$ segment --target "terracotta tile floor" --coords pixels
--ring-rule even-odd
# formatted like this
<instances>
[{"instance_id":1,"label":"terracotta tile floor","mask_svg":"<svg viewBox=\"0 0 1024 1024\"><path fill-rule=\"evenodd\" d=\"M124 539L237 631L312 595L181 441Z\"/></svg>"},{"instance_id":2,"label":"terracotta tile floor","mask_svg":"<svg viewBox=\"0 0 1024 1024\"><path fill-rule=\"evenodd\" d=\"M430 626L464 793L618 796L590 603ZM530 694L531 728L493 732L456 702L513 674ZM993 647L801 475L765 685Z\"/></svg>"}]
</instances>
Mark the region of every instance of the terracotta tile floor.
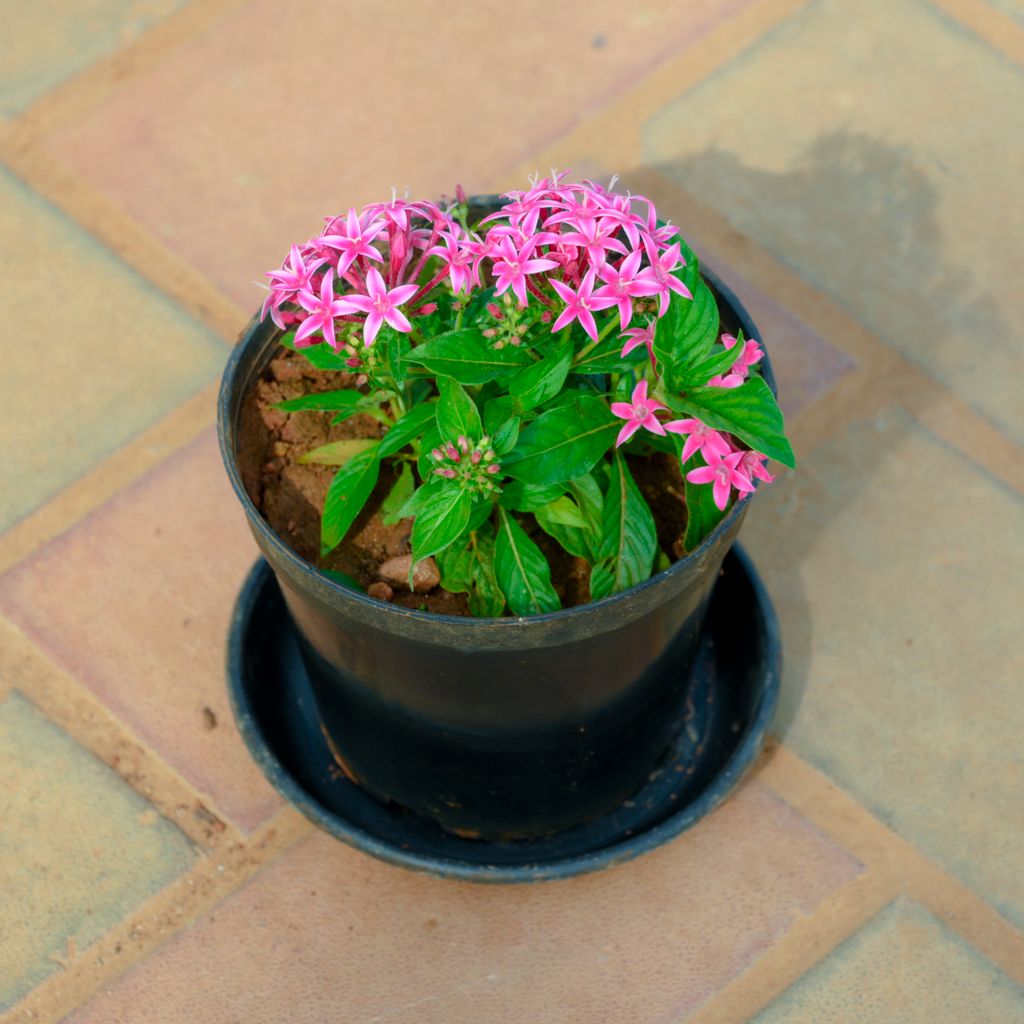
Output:
<instances>
[{"instance_id":1,"label":"terracotta tile floor","mask_svg":"<svg viewBox=\"0 0 1024 1024\"><path fill-rule=\"evenodd\" d=\"M369 1022L525 1024L1024 1021L1024 711L1020 633L1024 555L1021 251L1024 222L1024 15L1012 0L695 0L685 3L335 5L322 0L95 0L9 5L0 53L0 199L4 380L0 506L0 1023ZM609 175L651 196L746 300L765 334L801 464L757 500L743 537L775 597L787 661L774 745L739 793L697 828L650 855L606 873L531 887L483 887L425 878L382 865L319 834L268 788L234 731L223 681L223 647L231 601L255 553L216 456L212 383L259 293L249 283L322 214L410 184L418 194L511 187L550 165Z\"/></svg>"}]
</instances>

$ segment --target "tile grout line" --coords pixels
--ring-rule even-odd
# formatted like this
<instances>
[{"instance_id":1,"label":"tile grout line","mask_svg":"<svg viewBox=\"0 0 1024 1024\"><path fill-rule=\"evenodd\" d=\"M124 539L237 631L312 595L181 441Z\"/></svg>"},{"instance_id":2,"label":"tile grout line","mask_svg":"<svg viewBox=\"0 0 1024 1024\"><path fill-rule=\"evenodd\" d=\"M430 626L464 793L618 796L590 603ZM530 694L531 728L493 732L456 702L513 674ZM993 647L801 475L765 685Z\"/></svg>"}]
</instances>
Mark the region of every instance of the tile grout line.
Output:
<instances>
[{"instance_id":1,"label":"tile grout line","mask_svg":"<svg viewBox=\"0 0 1024 1024\"><path fill-rule=\"evenodd\" d=\"M132 734L128 727L85 686L47 656L12 622L0 614L0 677L5 679L6 696L14 692L21 694L52 722L111 770L204 851L215 854L227 847L244 842L246 837L216 806L215 801L187 781L144 742Z\"/></svg>"},{"instance_id":2,"label":"tile grout line","mask_svg":"<svg viewBox=\"0 0 1024 1024\"><path fill-rule=\"evenodd\" d=\"M982 41L1019 64L1024 64L1024 29L1010 16L998 10L983 0L928 0L928 3L971 32Z\"/></svg>"},{"instance_id":3,"label":"tile grout line","mask_svg":"<svg viewBox=\"0 0 1024 1024\"><path fill-rule=\"evenodd\" d=\"M864 864L867 869L895 879L900 892L924 906L1008 976L1024 986L1024 933L1007 920L984 898L874 816L868 809L787 746L779 746L764 764L757 778Z\"/></svg>"},{"instance_id":4,"label":"tile grout line","mask_svg":"<svg viewBox=\"0 0 1024 1024\"><path fill-rule=\"evenodd\" d=\"M222 19L245 5L249 0L193 0L145 28L139 36L122 47L101 57L39 97L9 123L20 139L34 141L78 118L98 105L112 93L151 68L174 50L206 32Z\"/></svg>"},{"instance_id":5,"label":"tile grout line","mask_svg":"<svg viewBox=\"0 0 1024 1024\"><path fill-rule=\"evenodd\" d=\"M214 855L201 858L192 868L136 908L88 948L71 957L64 969L51 975L16 1004L0 1014L0 1024L56 1024L127 972L236 892L260 872L312 833L314 827L291 806L285 806L244 842L233 843Z\"/></svg>"},{"instance_id":6,"label":"tile grout line","mask_svg":"<svg viewBox=\"0 0 1024 1024\"><path fill-rule=\"evenodd\" d=\"M215 423L218 384L211 384L171 410L155 423L143 429L100 462L0 535L0 574L4 573L57 536L74 526L90 513L155 466L178 452Z\"/></svg>"},{"instance_id":7,"label":"tile grout line","mask_svg":"<svg viewBox=\"0 0 1024 1024\"><path fill-rule=\"evenodd\" d=\"M90 183L86 178L40 146L22 139L8 126L0 124L0 159L28 185L114 253L119 259L225 341L233 343L250 316L225 295L204 275L185 259L175 254L114 201Z\"/></svg>"},{"instance_id":8,"label":"tile grout line","mask_svg":"<svg viewBox=\"0 0 1024 1024\"><path fill-rule=\"evenodd\" d=\"M762 1010L873 918L900 893L898 881L887 872L865 867L864 871L834 891L808 915L798 917L784 933L740 974L715 993L687 1019L688 1024L732 1024L750 1019Z\"/></svg>"}]
</instances>

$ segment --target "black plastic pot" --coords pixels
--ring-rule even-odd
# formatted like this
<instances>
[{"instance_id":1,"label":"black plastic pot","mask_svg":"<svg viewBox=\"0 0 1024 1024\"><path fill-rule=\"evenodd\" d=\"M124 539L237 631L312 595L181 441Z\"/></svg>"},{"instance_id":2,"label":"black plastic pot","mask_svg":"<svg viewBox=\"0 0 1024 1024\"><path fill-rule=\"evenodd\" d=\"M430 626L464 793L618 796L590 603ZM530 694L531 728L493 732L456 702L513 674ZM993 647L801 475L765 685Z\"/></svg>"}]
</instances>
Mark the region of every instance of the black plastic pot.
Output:
<instances>
[{"instance_id":1,"label":"black plastic pot","mask_svg":"<svg viewBox=\"0 0 1024 1024\"><path fill-rule=\"evenodd\" d=\"M274 325L253 319L228 362L219 398L219 435L225 465L258 545L272 567L297 630L302 656L312 682L322 732L343 771L378 800L395 802L458 835L493 840L551 835L604 814L638 791L666 756L681 725L694 657L711 590L749 506L740 501L698 550L632 590L591 604L529 618L474 619L437 615L386 604L333 581L297 555L268 527L245 489L238 464L239 426L246 397L278 348ZM719 300L723 330L761 337L736 297L710 273L704 274ZM766 358L762 372L775 387Z\"/></svg>"}]
</instances>

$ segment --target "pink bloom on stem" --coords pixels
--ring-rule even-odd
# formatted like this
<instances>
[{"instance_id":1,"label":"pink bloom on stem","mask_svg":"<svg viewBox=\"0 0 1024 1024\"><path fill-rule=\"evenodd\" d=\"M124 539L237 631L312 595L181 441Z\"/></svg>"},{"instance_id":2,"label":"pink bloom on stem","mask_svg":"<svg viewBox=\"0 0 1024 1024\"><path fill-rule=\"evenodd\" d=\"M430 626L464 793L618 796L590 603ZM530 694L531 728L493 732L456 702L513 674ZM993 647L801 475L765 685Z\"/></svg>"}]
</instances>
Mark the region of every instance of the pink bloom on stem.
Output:
<instances>
[{"instance_id":1,"label":"pink bloom on stem","mask_svg":"<svg viewBox=\"0 0 1024 1024\"><path fill-rule=\"evenodd\" d=\"M339 276L343 276L357 258L363 257L380 262L382 257L379 251L370 244L386 227L381 220L373 220L371 214L365 213L361 216L351 207L343 225L339 225L341 218L337 218L329 230L337 232L323 235L320 239L320 243L340 252L337 269Z\"/></svg>"},{"instance_id":2,"label":"pink bloom on stem","mask_svg":"<svg viewBox=\"0 0 1024 1024\"><path fill-rule=\"evenodd\" d=\"M372 345L384 321L400 332L410 332L412 328L407 318L397 307L407 301L418 291L417 284L405 284L388 290L383 278L377 269L370 267L366 277L367 295L358 294L347 296L347 301L351 304L351 308L365 312L367 316L364 331L364 346Z\"/></svg>"},{"instance_id":3,"label":"pink bloom on stem","mask_svg":"<svg viewBox=\"0 0 1024 1024\"><path fill-rule=\"evenodd\" d=\"M686 265L682 256L680 244L676 243L663 252L659 254L655 241L648 235L644 235L643 241L650 264L640 275L657 286L656 293L659 297L659 315L664 316L667 311L672 291L692 300L692 294L679 278L671 272L681 265Z\"/></svg>"},{"instance_id":4,"label":"pink bloom on stem","mask_svg":"<svg viewBox=\"0 0 1024 1024\"><path fill-rule=\"evenodd\" d=\"M599 336L592 311L604 309L615 303L616 299L593 294L593 288L596 278L595 270L591 269L585 276L576 292L563 282L551 279L550 283L558 295L567 305L552 326L552 333L556 332L569 325L577 318L589 337L596 342Z\"/></svg>"},{"instance_id":5,"label":"pink bloom on stem","mask_svg":"<svg viewBox=\"0 0 1024 1024\"><path fill-rule=\"evenodd\" d=\"M656 282L638 276L642 252L634 251L627 256L617 268L607 263L597 272L604 284L596 294L600 296L607 296L617 305L621 327L627 328L631 320L633 311L632 297L657 294L661 287Z\"/></svg>"},{"instance_id":6,"label":"pink bloom on stem","mask_svg":"<svg viewBox=\"0 0 1024 1024\"><path fill-rule=\"evenodd\" d=\"M687 472L686 481L699 484L713 483L713 499L717 508L722 512L726 508L732 488L743 494L752 492L755 486L738 468L745 453L738 451L722 456L712 450L705 449L702 453L708 465Z\"/></svg>"},{"instance_id":7,"label":"pink bloom on stem","mask_svg":"<svg viewBox=\"0 0 1024 1024\"><path fill-rule=\"evenodd\" d=\"M319 329L325 339L332 349L338 349L334 326L335 317L350 313L355 310L351 297L336 296L333 291L334 273L329 269L322 278L319 296L307 289L300 291L297 297L299 304L309 313L297 330L295 337L296 346L302 347L301 343Z\"/></svg>"},{"instance_id":8,"label":"pink bloom on stem","mask_svg":"<svg viewBox=\"0 0 1024 1024\"><path fill-rule=\"evenodd\" d=\"M754 479L759 479L767 483L773 482L775 478L766 468L766 456L752 450L743 452L737 469L752 485Z\"/></svg>"},{"instance_id":9,"label":"pink bloom on stem","mask_svg":"<svg viewBox=\"0 0 1024 1024\"><path fill-rule=\"evenodd\" d=\"M621 355L624 357L641 345L646 346L652 365L656 364L653 348L655 326L653 322L649 322L645 327L633 328L624 332L619 337L629 339L622 348Z\"/></svg>"},{"instance_id":10,"label":"pink bloom on stem","mask_svg":"<svg viewBox=\"0 0 1024 1024\"><path fill-rule=\"evenodd\" d=\"M700 450L707 461L710 452L719 457L729 454L731 450L730 444L720 432L709 427L696 418L690 418L668 422L664 426L667 431L683 435L688 435L681 454L681 462L685 464L696 451Z\"/></svg>"},{"instance_id":11,"label":"pink bloom on stem","mask_svg":"<svg viewBox=\"0 0 1024 1024\"><path fill-rule=\"evenodd\" d=\"M451 286L455 293L469 293L475 284L479 284L478 270L479 260L472 249L461 244L456 236L447 234L442 236L442 243L428 250L428 255L437 256L448 264Z\"/></svg>"},{"instance_id":12,"label":"pink bloom on stem","mask_svg":"<svg viewBox=\"0 0 1024 1024\"><path fill-rule=\"evenodd\" d=\"M749 368L761 360L764 354L757 341L751 339L744 343L728 374L715 376L708 381L709 386L715 386L727 388L735 388L742 385L749 375ZM733 349L738 343L734 336L727 334L722 334L722 342L725 348L729 350Z\"/></svg>"},{"instance_id":13,"label":"pink bloom on stem","mask_svg":"<svg viewBox=\"0 0 1024 1024\"><path fill-rule=\"evenodd\" d=\"M501 238L489 255L494 259L493 270L496 276L496 294L501 295L511 287L518 299L520 306L527 306L526 275L552 269L558 265L553 260L541 258L537 259L530 258L535 243L532 238L526 239L518 250L512 239L507 236Z\"/></svg>"},{"instance_id":14,"label":"pink bloom on stem","mask_svg":"<svg viewBox=\"0 0 1024 1024\"><path fill-rule=\"evenodd\" d=\"M293 300L299 291L310 289L312 276L327 260L322 257L303 257L298 247L293 244L288 258L279 270L270 271L265 275L271 279L270 293L264 303L261 312L261 320L265 318L269 309L273 322L282 329L286 329L279 310L280 305L284 302Z\"/></svg>"},{"instance_id":15,"label":"pink bloom on stem","mask_svg":"<svg viewBox=\"0 0 1024 1024\"><path fill-rule=\"evenodd\" d=\"M647 396L648 384L646 380L641 380L634 388L629 403L620 402L612 403L611 408L613 414L627 421L617 436L616 447L620 446L628 440L642 427L656 434L665 435L665 429L655 416L656 411L666 409L665 405Z\"/></svg>"}]
</instances>

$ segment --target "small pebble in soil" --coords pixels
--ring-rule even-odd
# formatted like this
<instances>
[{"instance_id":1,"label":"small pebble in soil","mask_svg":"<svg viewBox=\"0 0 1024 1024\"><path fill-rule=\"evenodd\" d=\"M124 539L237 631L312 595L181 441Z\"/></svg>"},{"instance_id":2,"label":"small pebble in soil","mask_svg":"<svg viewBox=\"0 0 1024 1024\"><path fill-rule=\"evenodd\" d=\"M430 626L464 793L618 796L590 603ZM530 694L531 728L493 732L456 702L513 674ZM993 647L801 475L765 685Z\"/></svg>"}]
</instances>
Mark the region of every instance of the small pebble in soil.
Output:
<instances>
[{"instance_id":1,"label":"small pebble in soil","mask_svg":"<svg viewBox=\"0 0 1024 1024\"><path fill-rule=\"evenodd\" d=\"M394 595L394 592L391 586L385 582L377 582L370 584L367 588L367 594L372 597L384 601L391 601Z\"/></svg>"},{"instance_id":2,"label":"small pebble in soil","mask_svg":"<svg viewBox=\"0 0 1024 1024\"><path fill-rule=\"evenodd\" d=\"M409 589L409 572L412 559L411 555L407 554L389 559L378 567L378 575L386 582L393 586ZM440 583L440 575L434 557L429 557L417 563L413 571L413 592L424 593L431 590Z\"/></svg>"}]
</instances>

